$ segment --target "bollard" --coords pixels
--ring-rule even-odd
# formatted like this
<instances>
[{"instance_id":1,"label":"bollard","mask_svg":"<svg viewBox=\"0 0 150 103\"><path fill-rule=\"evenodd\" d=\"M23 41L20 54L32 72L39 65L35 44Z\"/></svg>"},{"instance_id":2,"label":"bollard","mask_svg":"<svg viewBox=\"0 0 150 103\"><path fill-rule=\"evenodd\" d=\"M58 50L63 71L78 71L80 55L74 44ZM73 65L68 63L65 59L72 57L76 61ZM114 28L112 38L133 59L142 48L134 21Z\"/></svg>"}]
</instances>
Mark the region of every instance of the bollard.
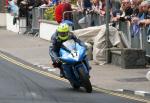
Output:
<instances>
[{"instance_id":1,"label":"bollard","mask_svg":"<svg viewBox=\"0 0 150 103\"><path fill-rule=\"evenodd\" d=\"M148 71L146 75L146 77L150 82L150 71Z\"/></svg>"}]
</instances>

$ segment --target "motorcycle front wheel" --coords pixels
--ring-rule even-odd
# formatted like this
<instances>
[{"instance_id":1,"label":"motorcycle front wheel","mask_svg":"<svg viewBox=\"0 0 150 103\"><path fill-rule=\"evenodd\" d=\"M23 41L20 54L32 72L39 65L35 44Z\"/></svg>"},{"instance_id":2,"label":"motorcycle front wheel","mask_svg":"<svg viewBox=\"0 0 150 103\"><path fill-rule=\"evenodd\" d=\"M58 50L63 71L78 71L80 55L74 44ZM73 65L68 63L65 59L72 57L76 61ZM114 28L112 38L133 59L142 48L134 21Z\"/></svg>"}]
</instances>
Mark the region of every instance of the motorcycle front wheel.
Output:
<instances>
[{"instance_id":1,"label":"motorcycle front wheel","mask_svg":"<svg viewBox=\"0 0 150 103\"><path fill-rule=\"evenodd\" d=\"M80 86L74 83L69 80L70 83L73 88L73 89L77 90L81 87Z\"/></svg>"},{"instance_id":2,"label":"motorcycle front wheel","mask_svg":"<svg viewBox=\"0 0 150 103\"><path fill-rule=\"evenodd\" d=\"M89 76L84 72L83 68L79 68L79 75L84 88L85 88L87 93L91 93L92 91L92 87L91 83L89 79Z\"/></svg>"}]
</instances>

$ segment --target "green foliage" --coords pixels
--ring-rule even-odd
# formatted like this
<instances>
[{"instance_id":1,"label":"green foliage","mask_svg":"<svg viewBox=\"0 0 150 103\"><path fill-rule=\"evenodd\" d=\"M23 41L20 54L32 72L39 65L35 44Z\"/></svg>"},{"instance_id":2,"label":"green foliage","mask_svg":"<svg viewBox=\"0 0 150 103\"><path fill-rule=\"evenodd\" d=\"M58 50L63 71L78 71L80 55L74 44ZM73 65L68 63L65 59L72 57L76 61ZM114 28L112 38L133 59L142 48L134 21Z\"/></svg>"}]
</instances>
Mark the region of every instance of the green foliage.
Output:
<instances>
[{"instance_id":1,"label":"green foliage","mask_svg":"<svg viewBox=\"0 0 150 103\"><path fill-rule=\"evenodd\" d=\"M55 20L55 16L54 12L55 10L55 6L53 6L51 7L46 9L44 13L44 19L52 21Z\"/></svg>"},{"instance_id":2,"label":"green foliage","mask_svg":"<svg viewBox=\"0 0 150 103\"><path fill-rule=\"evenodd\" d=\"M76 4L77 0L71 0L71 4Z\"/></svg>"}]
</instances>

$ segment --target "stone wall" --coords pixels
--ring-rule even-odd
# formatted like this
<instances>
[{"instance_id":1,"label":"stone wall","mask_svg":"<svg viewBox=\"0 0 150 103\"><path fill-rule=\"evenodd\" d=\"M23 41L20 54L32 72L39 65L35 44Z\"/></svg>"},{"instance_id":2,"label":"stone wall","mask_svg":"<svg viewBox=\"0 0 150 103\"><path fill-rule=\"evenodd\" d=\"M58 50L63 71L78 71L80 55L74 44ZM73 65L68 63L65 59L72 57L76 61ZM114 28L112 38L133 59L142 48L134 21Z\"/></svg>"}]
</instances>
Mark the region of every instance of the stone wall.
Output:
<instances>
[{"instance_id":1,"label":"stone wall","mask_svg":"<svg viewBox=\"0 0 150 103\"><path fill-rule=\"evenodd\" d=\"M141 68L145 68L146 66L146 52L144 50L140 49L123 49L119 51L112 51L111 54L111 63L115 65L117 65L123 68L128 69Z\"/></svg>"}]
</instances>

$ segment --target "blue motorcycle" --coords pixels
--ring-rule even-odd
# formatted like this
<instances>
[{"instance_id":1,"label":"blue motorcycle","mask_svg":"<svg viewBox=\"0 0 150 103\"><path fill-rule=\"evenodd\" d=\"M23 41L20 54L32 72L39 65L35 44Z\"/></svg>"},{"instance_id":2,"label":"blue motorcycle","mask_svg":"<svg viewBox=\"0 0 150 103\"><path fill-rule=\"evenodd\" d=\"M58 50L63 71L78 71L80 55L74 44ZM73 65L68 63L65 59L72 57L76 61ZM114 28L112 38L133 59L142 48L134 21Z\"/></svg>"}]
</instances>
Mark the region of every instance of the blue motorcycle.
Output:
<instances>
[{"instance_id":1,"label":"blue motorcycle","mask_svg":"<svg viewBox=\"0 0 150 103\"><path fill-rule=\"evenodd\" d=\"M66 79L68 79L68 80L73 88L75 89L79 89L80 87L84 87L86 91L86 92L91 93L92 91L92 87L91 83L89 79L89 68L87 66L85 61L86 57L86 48L82 46L78 43L71 39L66 41L62 44L62 48L60 48L60 53L59 51L60 56L59 59L61 60L62 64L62 68L63 68Z\"/></svg>"}]
</instances>

